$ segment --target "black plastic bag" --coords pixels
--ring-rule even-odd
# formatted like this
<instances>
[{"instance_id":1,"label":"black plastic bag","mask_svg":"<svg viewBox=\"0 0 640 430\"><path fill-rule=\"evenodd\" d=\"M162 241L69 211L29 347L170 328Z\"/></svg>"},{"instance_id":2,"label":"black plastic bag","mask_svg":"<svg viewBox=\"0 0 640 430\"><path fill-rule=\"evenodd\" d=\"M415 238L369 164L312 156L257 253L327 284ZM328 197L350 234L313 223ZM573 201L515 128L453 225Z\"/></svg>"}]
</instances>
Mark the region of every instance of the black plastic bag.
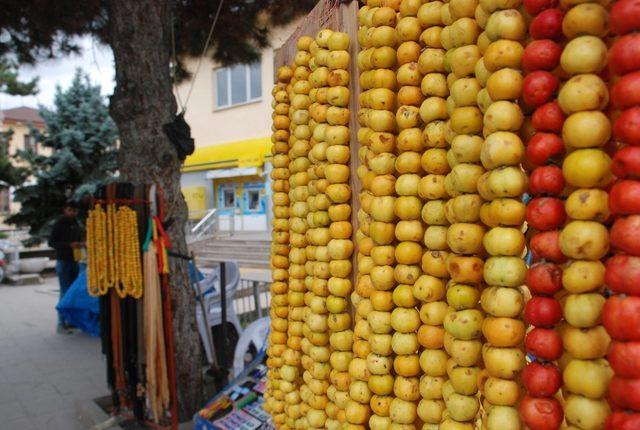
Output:
<instances>
[{"instance_id":1,"label":"black plastic bag","mask_svg":"<svg viewBox=\"0 0 640 430\"><path fill-rule=\"evenodd\" d=\"M178 158L183 162L186 158L186 157L194 152L195 148L194 140L191 136L190 127L186 121L185 121L183 113L180 113L175 116L172 122L163 125L163 130L166 135L174 146L177 152Z\"/></svg>"}]
</instances>

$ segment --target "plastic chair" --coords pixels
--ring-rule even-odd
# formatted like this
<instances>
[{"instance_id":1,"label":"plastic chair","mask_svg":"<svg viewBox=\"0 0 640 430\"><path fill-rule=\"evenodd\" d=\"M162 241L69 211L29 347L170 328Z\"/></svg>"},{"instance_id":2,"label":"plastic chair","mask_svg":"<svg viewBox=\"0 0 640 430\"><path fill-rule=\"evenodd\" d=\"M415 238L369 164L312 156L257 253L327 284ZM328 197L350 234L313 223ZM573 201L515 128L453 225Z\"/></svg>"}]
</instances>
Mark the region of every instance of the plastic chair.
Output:
<instances>
[{"instance_id":1,"label":"plastic chair","mask_svg":"<svg viewBox=\"0 0 640 430\"><path fill-rule=\"evenodd\" d=\"M251 353L250 348L253 345L255 352L259 353L267 341L270 327L270 317L264 317L255 321L248 325L239 339L235 350L233 366L234 377L236 377L244 371L246 363L245 357L247 353Z\"/></svg>"},{"instance_id":2,"label":"plastic chair","mask_svg":"<svg viewBox=\"0 0 640 430\"><path fill-rule=\"evenodd\" d=\"M198 326L198 330L204 347L208 363L213 363L213 351L209 344L207 330L211 331L212 328L222 324L222 315L219 274L219 267L212 279L216 282L211 282L210 277L200 282L200 287L203 291L205 308L207 313L207 320L203 317L201 308L199 304L196 305L196 318ZM243 332L239 318L235 311L233 304L236 290L238 289L240 281L240 274L238 264L234 262L225 262L226 296L227 322L233 325L238 335L241 336ZM209 288L212 284L214 288Z\"/></svg>"}]
</instances>

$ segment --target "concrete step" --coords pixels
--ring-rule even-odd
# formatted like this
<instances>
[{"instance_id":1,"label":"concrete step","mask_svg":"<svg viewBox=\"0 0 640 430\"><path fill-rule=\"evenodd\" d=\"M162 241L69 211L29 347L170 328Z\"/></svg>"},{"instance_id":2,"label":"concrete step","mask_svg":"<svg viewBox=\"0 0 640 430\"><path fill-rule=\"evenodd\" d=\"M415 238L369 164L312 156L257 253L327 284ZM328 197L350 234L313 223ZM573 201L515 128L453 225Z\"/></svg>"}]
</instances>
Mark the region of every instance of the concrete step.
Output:
<instances>
[{"instance_id":1,"label":"concrete step","mask_svg":"<svg viewBox=\"0 0 640 430\"><path fill-rule=\"evenodd\" d=\"M212 237L204 239L192 244L192 248L195 252L198 260L198 265L207 268L214 266L221 261L236 261L242 268L265 269L269 269L271 242L269 233L255 233L242 233L231 236L219 237Z\"/></svg>"},{"instance_id":2,"label":"concrete step","mask_svg":"<svg viewBox=\"0 0 640 430\"><path fill-rule=\"evenodd\" d=\"M230 235L226 234L215 235L211 236L215 239L238 240L247 240L254 241L267 240L267 241L271 239L271 231L265 231L261 232L236 232Z\"/></svg>"}]
</instances>

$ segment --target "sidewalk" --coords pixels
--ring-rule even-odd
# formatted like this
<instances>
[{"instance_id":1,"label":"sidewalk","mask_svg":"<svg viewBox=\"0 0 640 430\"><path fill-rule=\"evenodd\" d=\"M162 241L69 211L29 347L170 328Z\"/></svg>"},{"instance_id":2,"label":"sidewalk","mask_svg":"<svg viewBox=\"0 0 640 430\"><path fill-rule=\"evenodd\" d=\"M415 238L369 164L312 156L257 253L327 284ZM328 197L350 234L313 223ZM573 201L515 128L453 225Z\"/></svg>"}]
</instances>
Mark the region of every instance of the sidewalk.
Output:
<instances>
[{"instance_id":1,"label":"sidewalk","mask_svg":"<svg viewBox=\"0 0 640 430\"><path fill-rule=\"evenodd\" d=\"M99 339L78 332L72 335L58 335L55 330L57 317L55 306L58 300L57 283L56 278L47 278L43 284L17 287L0 285L0 430L68 430L83 429L76 421L74 404L78 400L86 401L107 394L104 361L101 354Z\"/></svg>"}]
</instances>

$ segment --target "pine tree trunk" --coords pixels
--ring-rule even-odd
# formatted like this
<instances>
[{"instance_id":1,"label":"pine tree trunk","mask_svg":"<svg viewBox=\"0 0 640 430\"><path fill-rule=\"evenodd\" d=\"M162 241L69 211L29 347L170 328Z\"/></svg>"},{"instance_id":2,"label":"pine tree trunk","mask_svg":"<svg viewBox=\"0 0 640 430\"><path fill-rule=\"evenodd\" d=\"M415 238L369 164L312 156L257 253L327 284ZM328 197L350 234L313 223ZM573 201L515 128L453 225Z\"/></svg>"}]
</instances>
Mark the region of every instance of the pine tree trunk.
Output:
<instances>
[{"instance_id":1,"label":"pine tree trunk","mask_svg":"<svg viewBox=\"0 0 640 430\"><path fill-rule=\"evenodd\" d=\"M181 164L174 148L163 132L162 125L171 121L177 110L170 75L170 29L169 24L170 0L108 0L111 44L115 56L116 88L111 99L110 112L118 127L121 144L119 154L119 168L122 179L135 183L156 183L164 192L166 217L171 223L168 231L175 252L186 254L187 250L184 231L187 214L186 205L180 189ZM178 387L179 418L187 421L202 403L203 383L201 363L202 352L195 319L195 304L189 283L186 260L170 258L173 323L176 371Z\"/></svg>"}]
</instances>

